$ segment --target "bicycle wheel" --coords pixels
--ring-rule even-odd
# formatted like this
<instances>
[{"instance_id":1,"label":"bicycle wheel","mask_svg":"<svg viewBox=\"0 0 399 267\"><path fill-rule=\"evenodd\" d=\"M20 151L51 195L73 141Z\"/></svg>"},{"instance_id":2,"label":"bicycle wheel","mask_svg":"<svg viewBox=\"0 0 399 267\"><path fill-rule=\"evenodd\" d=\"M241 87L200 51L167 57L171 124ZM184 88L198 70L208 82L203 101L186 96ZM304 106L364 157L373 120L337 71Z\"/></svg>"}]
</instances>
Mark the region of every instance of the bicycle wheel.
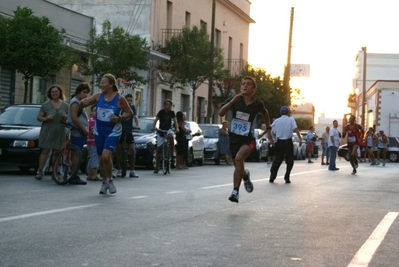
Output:
<instances>
[{"instance_id":1,"label":"bicycle wheel","mask_svg":"<svg viewBox=\"0 0 399 267\"><path fill-rule=\"evenodd\" d=\"M56 184L60 185L64 185L68 183L71 178L77 175L81 162L81 153L79 148L75 145L70 144L66 149L62 149L54 162L52 178ZM76 166L72 166L72 154L76 157L75 161L78 163L74 165Z\"/></svg>"},{"instance_id":2,"label":"bicycle wheel","mask_svg":"<svg viewBox=\"0 0 399 267\"><path fill-rule=\"evenodd\" d=\"M128 148L126 143L123 143L122 146L121 164L122 177L123 179L126 175L127 169L128 151Z\"/></svg>"},{"instance_id":3,"label":"bicycle wheel","mask_svg":"<svg viewBox=\"0 0 399 267\"><path fill-rule=\"evenodd\" d=\"M162 166L164 175L166 175L169 171L169 152L168 143L166 142L165 141L163 145L162 160Z\"/></svg>"}]
</instances>

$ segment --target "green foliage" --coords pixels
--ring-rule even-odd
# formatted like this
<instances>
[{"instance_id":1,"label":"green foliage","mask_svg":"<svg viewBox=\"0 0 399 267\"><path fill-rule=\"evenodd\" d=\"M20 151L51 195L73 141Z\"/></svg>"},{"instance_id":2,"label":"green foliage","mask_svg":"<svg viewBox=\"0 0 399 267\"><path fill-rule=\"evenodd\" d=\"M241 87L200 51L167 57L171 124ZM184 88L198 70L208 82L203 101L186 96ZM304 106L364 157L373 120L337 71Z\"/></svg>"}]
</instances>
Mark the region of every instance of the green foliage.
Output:
<instances>
[{"instance_id":1,"label":"green foliage","mask_svg":"<svg viewBox=\"0 0 399 267\"><path fill-rule=\"evenodd\" d=\"M33 15L33 11L26 7L22 8L18 7L14 13L14 17L10 19L0 19L0 65L14 69L23 75L25 87L24 99L24 103L26 103L28 83L32 77L36 75L46 77L57 73L71 61L71 52L66 46L62 45L60 35L57 29L53 27L47 17L38 17Z\"/></svg>"},{"instance_id":2,"label":"green foliage","mask_svg":"<svg viewBox=\"0 0 399 267\"><path fill-rule=\"evenodd\" d=\"M280 76L275 77L271 77L271 75L266 73L266 70L259 68L254 68L248 64L243 72L240 80L245 76L249 76L254 77L257 83L257 89L254 97L258 99L263 102L265 106L268 111L271 120L280 117L280 110L281 106L287 105L287 93L283 86L283 80L280 79ZM239 84L238 86L237 91L239 93Z\"/></svg>"},{"instance_id":3,"label":"green foliage","mask_svg":"<svg viewBox=\"0 0 399 267\"><path fill-rule=\"evenodd\" d=\"M208 78L211 66L210 57L210 43L209 36L205 28L198 28L196 25L191 29L184 27L181 33L172 37L169 41L166 42L166 53L171 56L171 61L165 61L165 63L169 68L170 73L180 81L189 83L194 91ZM214 48L213 77L216 80L221 80L229 72L224 67L224 60L221 48L216 47Z\"/></svg>"},{"instance_id":4,"label":"green foliage","mask_svg":"<svg viewBox=\"0 0 399 267\"><path fill-rule=\"evenodd\" d=\"M83 74L90 75L97 75L99 80L105 73L111 73L118 78L122 78L128 80L134 85L138 85L146 82L146 78L137 74L136 70L144 70L148 69L148 63L147 56L150 52L150 48L147 44L146 40L138 35L131 35L121 27L111 28L111 24L107 19L102 26L102 33L98 35L94 28L90 33L90 39L86 44L86 49L88 53L88 60L85 60L78 63L79 69Z\"/></svg>"},{"instance_id":5,"label":"green foliage","mask_svg":"<svg viewBox=\"0 0 399 267\"><path fill-rule=\"evenodd\" d=\"M310 126L314 125L313 124L312 119L307 117L302 117L298 118L295 118L295 120L297 124L298 129L303 130L308 130Z\"/></svg>"}]
</instances>

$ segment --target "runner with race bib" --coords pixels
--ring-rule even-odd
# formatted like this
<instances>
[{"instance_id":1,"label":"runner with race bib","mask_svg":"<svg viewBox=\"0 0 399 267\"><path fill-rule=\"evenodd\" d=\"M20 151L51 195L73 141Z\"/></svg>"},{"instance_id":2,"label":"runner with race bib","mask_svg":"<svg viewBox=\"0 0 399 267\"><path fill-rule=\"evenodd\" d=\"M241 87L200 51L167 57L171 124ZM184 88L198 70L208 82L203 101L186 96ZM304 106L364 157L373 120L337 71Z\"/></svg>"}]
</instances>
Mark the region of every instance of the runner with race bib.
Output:
<instances>
[{"instance_id":1,"label":"runner with race bib","mask_svg":"<svg viewBox=\"0 0 399 267\"><path fill-rule=\"evenodd\" d=\"M271 138L269 114L262 102L253 97L256 91L256 82L254 78L246 76L243 80L241 86L240 93L224 101L218 115L222 117L230 110L232 110L232 115L231 126L229 134L230 145L229 146L235 167L233 178L234 183L232 193L229 198L230 201L238 203L239 197L239 188L242 180L244 180L244 185L247 192L251 193L253 190L253 185L250 179L250 173L244 166L244 161L256 148L255 139L253 135L253 129L260 128L262 123L266 125L268 137Z\"/></svg>"}]
</instances>

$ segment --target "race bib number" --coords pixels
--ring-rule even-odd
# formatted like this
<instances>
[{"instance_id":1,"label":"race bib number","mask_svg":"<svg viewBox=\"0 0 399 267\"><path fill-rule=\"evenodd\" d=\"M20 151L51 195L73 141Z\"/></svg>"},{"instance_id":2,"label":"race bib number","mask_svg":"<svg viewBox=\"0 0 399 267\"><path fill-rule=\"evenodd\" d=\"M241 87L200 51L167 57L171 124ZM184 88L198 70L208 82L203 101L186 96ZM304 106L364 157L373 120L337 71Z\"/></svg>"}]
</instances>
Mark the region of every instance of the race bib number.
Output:
<instances>
[{"instance_id":1,"label":"race bib number","mask_svg":"<svg viewBox=\"0 0 399 267\"><path fill-rule=\"evenodd\" d=\"M113 117L114 115L113 110L109 109L99 108L97 110L97 119L102 121L109 122L112 116Z\"/></svg>"},{"instance_id":2,"label":"race bib number","mask_svg":"<svg viewBox=\"0 0 399 267\"><path fill-rule=\"evenodd\" d=\"M356 137L354 136L349 136L348 138L348 142L352 142L350 143L356 142Z\"/></svg>"},{"instance_id":3,"label":"race bib number","mask_svg":"<svg viewBox=\"0 0 399 267\"><path fill-rule=\"evenodd\" d=\"M238 135L247 136L248 136L249 132L251 128L251 124L250 122L241 120L234 118L231 123L232 126L231 127L230 131Z\"/></svg>"}]
</instances>

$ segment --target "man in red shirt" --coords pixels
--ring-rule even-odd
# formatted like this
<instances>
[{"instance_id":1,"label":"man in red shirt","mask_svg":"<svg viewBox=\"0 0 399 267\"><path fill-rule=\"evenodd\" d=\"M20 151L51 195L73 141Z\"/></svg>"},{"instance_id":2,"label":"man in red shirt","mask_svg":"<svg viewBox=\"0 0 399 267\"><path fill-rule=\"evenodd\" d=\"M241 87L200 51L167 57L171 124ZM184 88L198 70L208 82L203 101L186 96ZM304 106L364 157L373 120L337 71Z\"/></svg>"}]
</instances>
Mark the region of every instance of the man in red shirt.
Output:
<instances>
[{"instance_id":1,"label":"man in red shirt","mask_svg":"<svg viewBox=\"0 0 399 267\"><path fill-rule=\"evenodd\" d=\"M351 164L353 168L352 175L355 175L357 171L356 170L358 166L357 155L357 150L359 146L360 140L360 136L363 136L364 132L362 128L359 124L355 123L355 116L351 115L349 119L349 123L343 128L343 138L345 138L347 134L348 136L347 143L349 159Z\"/></svg>"}]
</instances>

